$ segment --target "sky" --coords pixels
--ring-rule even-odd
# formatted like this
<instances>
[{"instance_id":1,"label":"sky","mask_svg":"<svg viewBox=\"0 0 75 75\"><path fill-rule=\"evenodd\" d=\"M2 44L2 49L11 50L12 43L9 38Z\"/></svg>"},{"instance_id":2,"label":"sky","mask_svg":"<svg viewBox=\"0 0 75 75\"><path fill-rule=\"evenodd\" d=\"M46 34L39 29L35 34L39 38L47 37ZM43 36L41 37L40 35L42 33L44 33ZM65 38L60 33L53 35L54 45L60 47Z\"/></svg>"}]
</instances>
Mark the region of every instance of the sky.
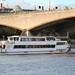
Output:
<instances>
[{"instance_id":1,"label":"sky","mask_svg":"<svg viewBox=\"0 0 75 75\"><path fill-rule=\"evenodd\" d=\"M20 8L29 9L34 9L36 5L37 10L39 5L44 6L45 9L48 9L49 7L49 3L50 5L50 7L53 8L56 6L59 6L57 7L62 8L66 6L73 7L75 6L75 0L0 0L0 2L3 2L4 4L4 6L12 8L16 5L20 5L22 7Z\"/></svg>"}]
</instances>

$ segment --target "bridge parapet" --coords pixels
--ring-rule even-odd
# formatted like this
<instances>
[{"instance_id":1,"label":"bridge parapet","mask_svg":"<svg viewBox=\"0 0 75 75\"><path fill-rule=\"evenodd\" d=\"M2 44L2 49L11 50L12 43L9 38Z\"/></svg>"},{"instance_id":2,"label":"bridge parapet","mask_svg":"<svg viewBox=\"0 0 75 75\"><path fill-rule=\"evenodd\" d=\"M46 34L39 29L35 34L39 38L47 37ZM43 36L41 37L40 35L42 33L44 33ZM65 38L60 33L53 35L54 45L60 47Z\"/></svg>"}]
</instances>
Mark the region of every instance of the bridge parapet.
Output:
<instances>
[{"instance_id":1,"label":"bridge parapet","mask_svg":"<svg viewBox=\"0 0 75 75\"><path fill-rule=\"evenodd\" d=\"M41 11L35 11L23 12L17 12L19 13L14 12L4 13L2 14L1 12L0 16L3 15L1 16L5 15L3 16L9 15L7 16L12 15L27 15L31 14L29 15L34 14L50 14L48 13L52 14L50 13L54 14L52 13L56 14L54 13L60 13L71 12L75 12L75 8L71 9L67 9L55 10L47 11L49 10Z\"/></svg>"}]
</instances>

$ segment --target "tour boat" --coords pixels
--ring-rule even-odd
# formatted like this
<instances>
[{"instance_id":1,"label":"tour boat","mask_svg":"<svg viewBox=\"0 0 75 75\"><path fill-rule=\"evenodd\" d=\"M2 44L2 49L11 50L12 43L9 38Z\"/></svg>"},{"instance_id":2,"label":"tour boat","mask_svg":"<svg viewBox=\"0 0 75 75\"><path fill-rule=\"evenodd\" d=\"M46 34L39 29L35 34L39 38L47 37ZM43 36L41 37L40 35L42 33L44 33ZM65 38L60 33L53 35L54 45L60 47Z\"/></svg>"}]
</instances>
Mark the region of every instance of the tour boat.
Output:
<instances>
[{"instance_id":1,"label":"tour boat","mask_svg":"<svg viewBox=\"0 0 75 75\"><path fill-rule=\"evenodd\" d=\"M55 38L57 37L51 36L9 36L7 41L2 41L1 47L2 46L0 49L0 53L9 54L20 54L35 53L64 53L68 52L70 48L70 44L66 41L62 41L62 40Z\"/></svg>"}]
</instances>

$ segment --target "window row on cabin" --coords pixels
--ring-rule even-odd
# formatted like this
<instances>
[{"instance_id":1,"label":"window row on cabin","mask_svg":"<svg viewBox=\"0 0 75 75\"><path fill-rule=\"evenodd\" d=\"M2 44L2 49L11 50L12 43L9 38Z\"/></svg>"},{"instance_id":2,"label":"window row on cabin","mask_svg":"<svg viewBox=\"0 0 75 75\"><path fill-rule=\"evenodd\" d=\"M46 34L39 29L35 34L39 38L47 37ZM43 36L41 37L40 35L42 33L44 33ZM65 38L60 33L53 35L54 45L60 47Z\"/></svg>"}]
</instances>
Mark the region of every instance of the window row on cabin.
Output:
<instances>
[{"instance_id":1,"label":"window row on cabin","mask_svg":"<svg viewBox=\"0 0 75 75\"><path fill-rule=\"evenodd\" d=\"M21 38L21 41L45 41L45 38Z\"/></svg>"},{"instance_id":2,"label":"window row on cabin","mask_svg":"<svg viewBox=\"0 0 75 75\"><path fill-rule=\"evenodd\" d=\"M21 38L20 42L21 41L45 41L45 38ZM15 38L10 38L10 40L18 41L20 39L17 37ZM48 41L53 40L55 40L55 38L47 38Z\"/></svg>"},{"instance_id":3,"label":"window row on cabin","mask_svg":"<svg viewBox=\"0 0 75 75\"><path fill-rule=\"evenodd\" d=\"M47 37L48 42L49 41L51 40L55 41L55 38L53 38Z\"/></svg>"},{"instance_id":4,"label":"window row on cabin","mask_svg":"<svg viewBox=\"0 0 75 75\"><path fill-rule=\"evenodd\" d=\"M55 45L15 45L14 48L55 48Z\"/></svg>"},{"instance_id":5,"label":"window row on cabin","mask_svg":"<svg viewBox=\"0 0 75 75\"><path fill-rule=\"evenodd\" d=\"M20 42L21 41L45 41L45 38L21 38ZM18 41L20 39L18 38L10 38L10 40Z\"/></svg>"}]
</instances>

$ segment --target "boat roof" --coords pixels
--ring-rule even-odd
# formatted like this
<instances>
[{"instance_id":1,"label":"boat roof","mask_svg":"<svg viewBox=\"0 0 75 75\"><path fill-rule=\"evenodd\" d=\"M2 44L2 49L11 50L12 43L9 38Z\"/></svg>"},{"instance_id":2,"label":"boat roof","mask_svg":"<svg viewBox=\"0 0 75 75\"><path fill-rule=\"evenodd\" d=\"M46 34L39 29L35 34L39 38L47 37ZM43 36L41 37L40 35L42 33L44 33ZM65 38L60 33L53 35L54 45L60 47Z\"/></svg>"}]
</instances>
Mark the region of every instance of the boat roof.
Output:
<instances>
[{"instance_id":1,"label":"boat roof","mask_svg":"<svg viewBox=\"0 0 75 75\"><path fill-rule=\"evenodd\" d=\"M8 36L8 38L13 38L17 37L24 38L43 38L50 37L55 38L55 36L21 36L17 35L15 36Z\"/></svg>"},{"instance_id":2,"label":"boat roof","mask_svg":"<svg viewBox=\"0 0 75 75\"><path fill-rule=\"evenodd\" d=\"M8 36L8 38L13 38L11 37L15 38L13 37L20 37L18 36Z\"/></svg>"}]
</instances>

